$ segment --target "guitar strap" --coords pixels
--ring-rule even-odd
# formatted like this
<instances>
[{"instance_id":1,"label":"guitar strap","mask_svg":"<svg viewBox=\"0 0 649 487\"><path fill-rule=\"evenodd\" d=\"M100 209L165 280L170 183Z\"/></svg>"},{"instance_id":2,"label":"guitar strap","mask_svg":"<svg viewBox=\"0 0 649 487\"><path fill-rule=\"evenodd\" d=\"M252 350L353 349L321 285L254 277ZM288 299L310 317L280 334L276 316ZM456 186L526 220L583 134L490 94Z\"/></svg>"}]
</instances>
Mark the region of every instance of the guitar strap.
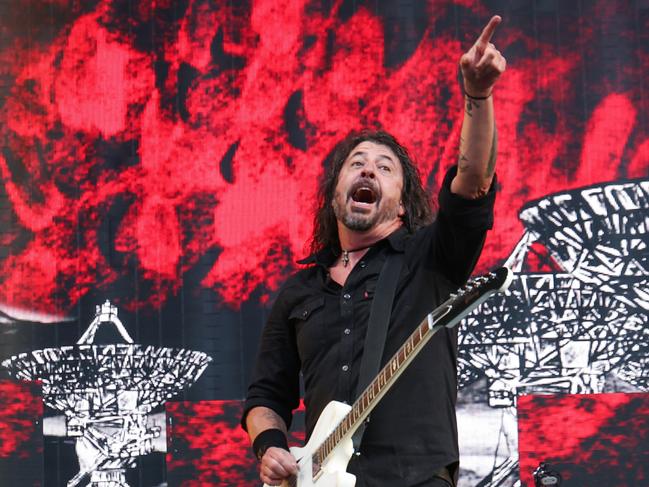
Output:
<instances>
[{"instance_id":1,"label":"guitar strap","mask_svg":"<svg viewBox=\"0 0 649 487\"><path fill-rule=\"evenodd\" d=\"M379 275L376 291L372 302L361 362L358 382L355 396L357 399L375 377L380 369L394 298L399 277L403 262L403 253L399 252L389 253ZM368 419L361 424L352 437L354 451L358 452Z\"/></svg>"}]
</instances>

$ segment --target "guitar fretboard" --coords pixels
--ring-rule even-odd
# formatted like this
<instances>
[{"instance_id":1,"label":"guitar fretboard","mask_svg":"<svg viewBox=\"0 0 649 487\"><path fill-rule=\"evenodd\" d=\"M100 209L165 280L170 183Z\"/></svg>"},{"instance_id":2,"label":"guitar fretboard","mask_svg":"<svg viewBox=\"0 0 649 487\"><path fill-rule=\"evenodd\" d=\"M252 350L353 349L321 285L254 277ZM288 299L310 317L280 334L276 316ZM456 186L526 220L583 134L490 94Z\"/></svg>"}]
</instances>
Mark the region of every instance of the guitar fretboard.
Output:
<instances>
[{"instance_id":1,"label":"guitar fretboard","mask_svg":"<svg viewBox=\"0 0 649 487\"><path fill-rule=\"evenodd\" d=\"M405 367L439 328L432 330L432 314L420 324L401 347L387 363L354 403L351 410L343 419L315 452L313 460L315 464L321 465L325 458L333 451L337 444L351 432L355 431L358 427L367 417L379 400L390 387Z\"/></svg>"}]
</instances>

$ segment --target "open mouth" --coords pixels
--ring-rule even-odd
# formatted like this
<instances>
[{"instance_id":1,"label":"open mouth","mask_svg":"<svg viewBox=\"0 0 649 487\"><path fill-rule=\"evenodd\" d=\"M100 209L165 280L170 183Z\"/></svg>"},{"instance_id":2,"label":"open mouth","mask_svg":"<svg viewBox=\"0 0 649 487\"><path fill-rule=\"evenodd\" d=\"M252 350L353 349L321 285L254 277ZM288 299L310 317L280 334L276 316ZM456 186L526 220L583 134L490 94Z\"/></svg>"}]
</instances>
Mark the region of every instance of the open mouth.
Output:
<instances>
[{"instance_id":1,"label":"open mouth","mask_svg":"<svg viewBox=\"0 0 649 487\"><path fill-rule=\"evenodd\" d=\"M355 202L359 203L372 204L376 202L378 198L378 195L374 188L363 184L361 184L356 187L352 189L351 195L351 199Z\"/></svg>"}]
</instances>

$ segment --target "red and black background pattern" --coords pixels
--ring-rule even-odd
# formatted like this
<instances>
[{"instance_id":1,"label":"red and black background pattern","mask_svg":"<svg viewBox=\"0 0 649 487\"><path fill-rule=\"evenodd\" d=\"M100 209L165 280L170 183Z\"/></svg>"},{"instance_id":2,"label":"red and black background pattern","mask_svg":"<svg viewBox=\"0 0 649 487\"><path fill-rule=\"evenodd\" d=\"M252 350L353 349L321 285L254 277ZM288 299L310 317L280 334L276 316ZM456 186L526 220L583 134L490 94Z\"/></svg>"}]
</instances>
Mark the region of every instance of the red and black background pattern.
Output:
<instances>
[{"instance_id":1,"label":"red and black background pattern","mask_svg":"<svg viewBox=\"0 0 649 487\"><path fill-rule=\"evenodd\" d=\"M383 128L394 134L415 156L427 188L435 195L446 169L456 161L463 107L457 63L494 12L504 19L493 40L509 64L494 93L498 127L498 194L495 226L487 240L477 273L499 265L506 259L524 231L517 212L527 202L552 193L600 183L647 177L649 170L649 3L644 0L584 1L362 1L252 0L232 2L201 0L32 0L0 3L0 334L0 359L32 349L74 344L93 316L94 306L108 299L120 308L120 317L137 343L190 348L208 353L214 360L198 382L166 410L174 419L167 455L142 460L131 485L157 485L167 478L190 479L183 485L255 485L256 472L246 436L236 422L264 320L278 288L304 255L312 228L317 182L336 142L353 129ZM38 437L42 408L37 387L7 381L0 383L0 473L26 455L25 445L41 444L47 485L62 485L78 470L71 441ZM617 459L626 429L648 427L628 417L618 427L605 429L602 448L584 447L606 421L592 422L591 435L561 444L566 458L583 458L575 479L601 457ZM594 406L561 397L523 401L521 418L536 411L593 411ZM646 413L647 401L628 397L619 403ZM526 468L536 467L550 442L538 440L540 452ZM549 427L530 432L528 450Z\"/></svg>"}]
</instances>

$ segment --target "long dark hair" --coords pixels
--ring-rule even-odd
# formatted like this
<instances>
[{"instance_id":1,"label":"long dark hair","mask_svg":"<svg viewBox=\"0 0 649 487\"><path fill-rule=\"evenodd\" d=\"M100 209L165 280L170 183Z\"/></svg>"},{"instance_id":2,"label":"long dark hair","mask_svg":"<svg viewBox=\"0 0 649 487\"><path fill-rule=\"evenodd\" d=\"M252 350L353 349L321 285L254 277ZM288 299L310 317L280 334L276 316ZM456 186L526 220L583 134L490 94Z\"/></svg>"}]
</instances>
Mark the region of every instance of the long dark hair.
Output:
<instances>
[{"instance_id":1,"label":"long dark hair","mask_svg":"<svg viewBox=\"0 0 649 487\"><path fill-rule=\"evenodd\" d=\"M401 217L406 228L411 232L431 222L432 214L429 198L421 182L419 171L405 148L389 133L382 131L363 131L351 133L336 145L332 156L329 160L323 177L320 182L318 192L318 208L315 214L314 231L310 246L310 252L315 253L327 247L340 250L337 223L332 204L338 177L344 162L352 150L361 142L369 141L389 147L399 159L402 168L403 176L402 202L406 213Z\"/></svg>"}]
</instances>

